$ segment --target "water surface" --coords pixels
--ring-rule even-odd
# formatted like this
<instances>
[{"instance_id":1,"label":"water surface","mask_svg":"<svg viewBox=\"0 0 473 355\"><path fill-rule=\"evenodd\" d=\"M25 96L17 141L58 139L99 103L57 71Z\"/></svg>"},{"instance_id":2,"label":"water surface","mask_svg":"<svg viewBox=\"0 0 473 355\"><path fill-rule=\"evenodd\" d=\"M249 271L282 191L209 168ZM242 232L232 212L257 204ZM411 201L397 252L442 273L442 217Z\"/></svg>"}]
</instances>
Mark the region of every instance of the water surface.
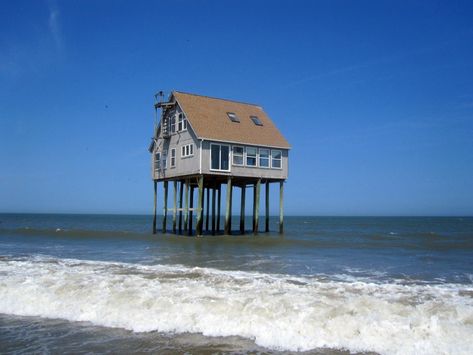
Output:
<instances>
[{"instance_id":1,"label":"water surface","mask_svg":"<svg viewBox=\"0 0 473 355\"><path fill-rule=\"evenodd\" d=\"M316 353L370 352L392 354L472 353L473 313L473 218L367 218L286 217L286 233L206 236L200 238L167 234L150 235L150 216L1 214L0 222L0 347L13 352L50 351L127 353L134 349L140 352L242 352L281 352L302 351ZM271 230L277 230L277 219L271 219Z\"/></svg>"}]
</instances>

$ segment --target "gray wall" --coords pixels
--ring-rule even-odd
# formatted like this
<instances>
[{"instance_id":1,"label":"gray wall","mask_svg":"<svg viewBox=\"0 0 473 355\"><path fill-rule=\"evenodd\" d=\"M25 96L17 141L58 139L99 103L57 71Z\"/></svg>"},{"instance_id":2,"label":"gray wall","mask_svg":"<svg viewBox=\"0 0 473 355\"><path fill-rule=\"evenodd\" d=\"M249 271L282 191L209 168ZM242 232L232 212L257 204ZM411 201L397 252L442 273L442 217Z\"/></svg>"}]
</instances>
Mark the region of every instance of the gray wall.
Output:
<instances>
[{"instance_id":1,"label":"gray wall","mask_svg":"<svg viewBox=\"0 0 473 355\"><path fill-rule=\"evenodd\" d=\"M155 148L155 152L163 152L163 150L167 150L168 154L167 159L167 169L156 171L155 168L155 154L152 155L151 163L152 169L152 178L157 179L170 178L185 175L199 173L199 145L196 137L188 123L187 131L177 132L171 135L170 139L165 139L159 138L157 146ZM193 156L187 157L181 157L181 147L188 144L194 144L194 152ZM176 165L174 168L170 166L171 156L171 149L176 147ZM174 114L177 112L174 111L169 114ZM177 113L181 110L178 108ZM176 123L176 130L177 128L177 121Z\"/></svg>"}]
</instances>

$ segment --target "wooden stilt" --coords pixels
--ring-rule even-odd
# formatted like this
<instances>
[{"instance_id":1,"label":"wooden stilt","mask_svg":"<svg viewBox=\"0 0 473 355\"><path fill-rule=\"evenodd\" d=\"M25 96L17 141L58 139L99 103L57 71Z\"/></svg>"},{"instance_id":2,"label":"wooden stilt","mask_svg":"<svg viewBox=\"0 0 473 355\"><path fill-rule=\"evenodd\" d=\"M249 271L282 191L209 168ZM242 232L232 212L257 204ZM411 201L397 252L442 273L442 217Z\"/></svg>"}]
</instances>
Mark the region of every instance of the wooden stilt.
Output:
<instances>
[{"instance_id":1,"label":"wooden stilt","mask_svg":"<svg viewBox=\"0 0 473 355\"><path fill-rule=\"evenodd\" d=\"M216 219L216 189L214 188L212 188L212 235L215 235Z\"/></svg>"},{"instance_id":2,"label":"wooden stilt","mask_svg":"<svg viewBox=\"0 0 473 355\"><path fill-rule=\"evenodd\" d=\"M217 201L217 225L216 230L217 228L217 233L220 233L220 229L221 211L221 184L218 184L217 191L217 196L218 194Z\"/></svg>"},{"instance_id":3,"label":"wooden stilt","mask_svg":"<svg viewBox=\"0 0 473 355\"><path fill-rule=\"evenodd\" d=\"M173 233L176 233L177 231L177 187L177 182L175 179L173 182L173 216L172 227Z\"/></svg>"},{"instance_id":4,"label":"wooden stilt","mask_svg":"<svg viewBox=\"0 0 473 355\"><path fill-rule=\"evenodd\" d=\"M189 203L190 207L189 214L189 219L188 223L189 225L188 230L188 234L191 235L193 234L193 210L194 192L194 186L191 186L190 189L190 199Z\"/></svg>"},{"instance_id":5,"label":"wooden stilt","mask_svg":"<svg viewBox=\"0 0 473 355\"><path fill-rule=\"evenodd\" d=\"M152 233L155 234L156 234L156 230L157 212L157 182L158 181L154 180L154 201L153 218Z\"/></svg>"},{"instance_id":6,"label":"wooden stilt","mask_svg":"<svg viewBox=\"0 0 473 355\"><path fill-rule=\"evenodd\" d=\"M260 193L261 179L258 179L256 184L255 187L255 201L254 226L254 233L257 234L259 230L259 211Z\"/></svg>"},{"instance_id":7,"label":"wooden stilt","mask_svg":"<svg viewBox=\"0 0 473 355\"><path fill-rule=\"evenodd\" d=\"M206 200L207 198L207 204L205 207L205 231L208 232L209 230L209 221L210 203L210 190L207 186L207 195Z\"/></svg>"},{"instance_id":8,"label":"wooden stilt","mask_svg":"<svg viewBox=\"0 0 473 355\"><path fill-rule=\"evenodd\" d=\"M204 180L203 175L200 175L198 179L198 209L196 231L197 235L200 236L202 235L203 225L203 203L204 197L203 186Z\"/></svg>"},{"instance_id":9,"label":"wooden stilt","mask_svg":"<svg viewBox=\"0 0 473 355\"><path fill-rule=\"evenodd\" d=\"M269 232L269 190L270 192L269 185L269 181L266 181L265 186L265 232Z\"/></svg>"},{"instance_id":10,"label":"wooden stilt","mask_svg":"<svg viewBox=\"0 0 473 355\"><path fill-rule=\"evenodd\" d=\"M280 199L279 218L279 232L282 233L283 233L284 228L283 223L283 195L284 185L284 181L280 181Z\"/></svg>"},{"instance_id":11,"label":"wooden stilt","mask_svg":"<svg viewBox=\"0 0 473 355\"><path fill-rule=\"evenodd\" d=\"M241 200L240 219L240 233L243 234L245 233L245 199L246 189L246 185L242 185L241 188Z\"/></svg>"},{"instance_id":12,"label":"wooden stilt","mask_svg":"<svg viewBox=\"0 0 473 355\"><path fill-rule=\"evenodd\" d=\"M209 230L209 219L210 201L210 192L209 188L206 188L206 217L205 221L206 227L206 232L210 231Z\"/></svg>"},{"instance_id":13,"label":"wooden stilt","mask_svg":"<svg viewBox=\"0 0 473 355\"><path fill-rule=\"evenodd\" d=\"M231 234L231 216L232 210L231 212L232 198L232 177L228 177L227 179L227 183L226 204L226 211L225 220L224 233L228 235Z\"/></svg>"},{"instance_id":14,"label":"wooden stilt","mask_svg":"<svg viewBox=\"0 0 473 355\"><path fill-rule=\"evenodd\" d=\"M164 187L164 195L163 214L163 219L162 232L165 233L166 233L167 223L167 209L168 191L168 181L164 181L163 185Z\"/></svg>"},{"instance_id":15,"label":"wooden stilt","mask_svg":"<svg viewBox=\"0 0 473 355\"><path fill-rule=\"evenodd\" d=\"M189 180L187 180L189 179L185 180L185 202L184 221L184 229L185 233L188 229L189 213Z\"/></svg>"},{"instance_id":16,"label":"wooden stilt","mask_svg":"<svg viewBox=\"0 0 473 355\"><path fill-rule=\"evenodd\" d=\"M183 214L182 210L183 206L183 197L184 181L181 180L179 186L180 186L179 193L179 213L178 228L178 232L181 233L182 233L182 220Z\"/></svg>"},{"instance_id":17,"label":"wooden stilt","mask_svg":"<svg viewBox=\"0 0 473 355\"><path fill-rule=\"evenodd\" d=\"M253 206L252 223L252 228L253 232L255 230L256 212L256 184L257 183L253 184Z\"/></svg>"}]
</instances>

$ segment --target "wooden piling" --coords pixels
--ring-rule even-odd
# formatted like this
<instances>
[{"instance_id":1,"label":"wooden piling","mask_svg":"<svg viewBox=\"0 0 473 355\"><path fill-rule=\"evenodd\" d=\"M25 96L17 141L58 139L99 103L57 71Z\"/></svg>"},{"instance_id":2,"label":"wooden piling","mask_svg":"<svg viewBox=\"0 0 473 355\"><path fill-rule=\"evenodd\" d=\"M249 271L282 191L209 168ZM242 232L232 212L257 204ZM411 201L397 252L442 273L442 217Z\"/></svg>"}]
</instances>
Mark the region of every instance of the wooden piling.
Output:
<instances>
[{"instance_id":1,"label":"wooden piling","mask_svg":"<svg viewBox=\"0 0 473 355\"><path fill-rule=\"evenodd\" d=\"M154 201L153 218L152 233L155 234L156 234L156 230L157 214L157 182L158 181L154 180Z\"/></svg>"},{"instance_id":2,"label":"wooden piling","mask_svg":"<svg viewBox=\"0 0 473 355\"><path fill-rule=\"evenodd\" d=\"M163 185L164 191L164 195L163 214L163 218L162 233L166 233L167 223L167 209L168 191L168 181L164 181Z\"/></svg>"},{"instance_id":3,"label":"wooden piling","mask_svg":"<svg viewBox=\"0 0 473 355\"><path fill-rule=\"evenodd\" d=\"M193 225L193 210L194 192L194 186L191 186L190 188L190 192L189 211L189 220L188 222L189 226L188 230L188 234L191 235L193 234L193 229L192 231Z\"/></svg>"},{"instance_id":4,"label":"wooden piling","mask_svg":"<svg viewBox=\"0 0 473 355\"><path fill-rule=\"evenodd\" d=\"M280 199L279 218L279 232L282 233L283 233L284 226L283 225L283 195L284 185L284 181L280 181Z\"/></svg>"},{"instance_id":5,"label":"wooden piling","mask_svg":"<svg viewBox=\"0 0 473 355\"><path fill-rule=\"evenodd\" d=\"M215 235L216 219L216 214L215 216L216 210L216 189L214 188L212 188L212 235Z\"/></svg>"},{"instance_id":6,"label":"wooden piling","mask_svg":"<svg viewBox=\"0 0 473 355\"><path fill-rule=\"evenodd\" d=\"M256 209L256 184L253 184L253 205L252 224L252 228L253 232L255 230L255 226L256 216L255 217Z\"/></svg>"},{"instance_id":7,"label":"wooden piling","mask_svg":"<svg viewBox=\"0 0 473 355\"><path fill-rule=\"evenodd\" d=\"M206 188L206 222L205 220L206 228L206 232L209 232L209 218L210 200L210 192L209 188Z\"/></svg>"},{"instance_id":8,"label":"wooden piling","mask_svg":"<svg viewBox=\"0 0 473 355\"><path fill-rule=\"evenodd\" d=\"M224 233L228 235L231 234L231 216L232 210L231 212L232 198L232 177L228 177L227 179L227 183L226 204L226 211L225 220Z\"/></svg>"},{"instance_id":9,"label":"wooden piling","mask_svg":"<svg viewBox=\"0 0 473 355\"><path fill-rule=\"evenodd\" d=\"M255 185L255 201L254 206L255 204L254 223L254 234L257 234L259 230L259 209L260 195L261 179L258 179L256 184Z\"/></svg>"},{"instance_id":10,"label":"wooden piling","mask_svg":"<svg viewBox=\"0 0 473 355\"><path fill-rule=\"evenodd\" d=\"M200 175L198 179L198 209L196 231L197 235L200 236L202 235L203 225L203 201L204 197L203 186L204 180L203 175Z\"/></svg>"},{"instance_id":11,"label":"wooden piling","mask_svg":"<svg viewBox=\"0 0 473 355\"><path fill-rule=\"evenodd\" d=\"M182 233L182 220L183 214L182 210L183 206L183 197L184 181L181 180L179 186L180 186L179 193L179 213L178 228L178 232L181 233Z\"/></svg>"},{"instance_id":12,"label":"wooden piling","mask_svg":"<svg viewBox=\"0 0 473 355\"><path fill-rule=\"evenodd\" d=\"M243 234L245 233L245 202L246 186L244 183L241 187L241 200L240 219L240 233Z\"/></svg>"},{"instance_id":13,"label":"wooden piling","mask_svg":"<svg viewBox=\"0 0 473 355\"><path fill-rule=\"evenodd\" d=\"M177 182L175 179L173 182L173 216L172 227L173 233L176 233L177 231Z\"/></svg>"},{"instance_id":14,"label":"wooden piling","mask_svg":"<svg viewBox=\"0 0 473 355\"><path fill-rule=\"evenodd\" d=\"M187 232L188 230L189 212L189 181L187 178L185 181L185 202L184 221L184 232Z\"/></svg>"},{"instance_id":15,"label":"wooden piling","mask_svg":"<svg viewBox=\"0 0 473 355\"><path fill-rule=\"evenodd\" d=\"M269 192L269 181L267 180L265 184L265 232L269 232Z\"/></svg>"},{"instance_id":16,"label":"wooden piling","mask_svg":"<svg viewBox=\"0 0 473 355\"><path fill-rule=\"evenodd\" d=\"M220 229L221 211L221 184L218 184L217 191L217 196L218 194L217 201L217 225L216 227L217 233L220 233Z\"/></svg>"}]
</instances>

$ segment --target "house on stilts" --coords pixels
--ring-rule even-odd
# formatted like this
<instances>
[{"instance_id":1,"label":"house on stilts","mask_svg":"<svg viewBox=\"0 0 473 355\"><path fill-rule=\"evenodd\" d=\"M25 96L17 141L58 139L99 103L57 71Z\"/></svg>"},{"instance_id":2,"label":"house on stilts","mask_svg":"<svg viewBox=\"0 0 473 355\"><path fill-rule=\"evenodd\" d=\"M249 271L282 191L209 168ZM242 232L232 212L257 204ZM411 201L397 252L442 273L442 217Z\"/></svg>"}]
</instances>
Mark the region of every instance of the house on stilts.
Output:
<instances>
[{"instance_id":1,"label":"house on stilts","mask_svg":"<svg viewBox=\"0 0 473 355\"><path fill-rule=\"evenodd\" d=\"M284 183L288 176L288 156L290 147L287 141L259 105L180 92L174 90L165 101L162 91L156 95L156 121L154 134L149 150L152 155L151 163L154 186L154 204L153 233L156 233L157 193L157 184L163 181L163 232L167 231L168 216L172 214L172 232L193 234L193 221L196 215L196 235L202 235L204 231L214 234L221 232L221 186L226 183L224 223L224 234L231 234L232 196L235 186L241 190L240 222L239 231L245 234L245 210L246 192L248 188L253 188L253 232L258 234L261 184L265 186L265 231L269 232L269 190L271 182L279 185L280 193L279 231L283 233L283 191ZM172 184L172 206L168 206L168 183ZM194 193L196 189L198 198L194 207Z\"/></svg>"}]
</instances>

